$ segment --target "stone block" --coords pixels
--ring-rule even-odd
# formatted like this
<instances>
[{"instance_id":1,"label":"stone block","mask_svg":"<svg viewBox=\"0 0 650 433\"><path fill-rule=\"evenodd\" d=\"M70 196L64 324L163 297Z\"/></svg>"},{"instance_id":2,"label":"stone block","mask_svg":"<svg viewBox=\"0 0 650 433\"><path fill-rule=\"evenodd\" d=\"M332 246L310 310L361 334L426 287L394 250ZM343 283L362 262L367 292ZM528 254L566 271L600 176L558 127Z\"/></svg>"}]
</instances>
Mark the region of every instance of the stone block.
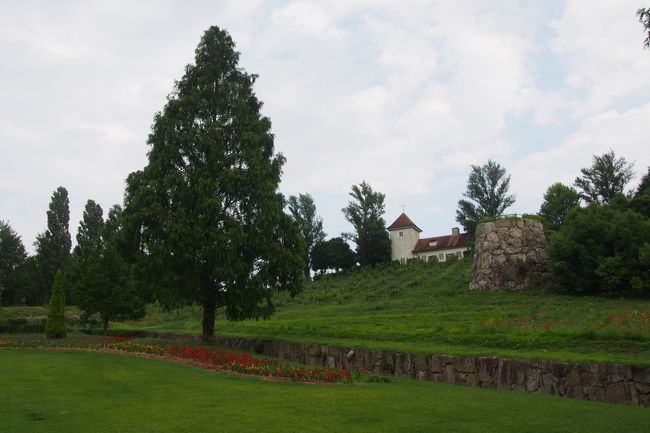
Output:
<instances>
[{"instance_id":1,"label":"stone block","mask_svg":"<svg viewBox=\"0 0 650 433\"><path fill-rule=\"evenodd\" d=\"M429 369L429 362L428 364L429 357L423 354L417 354L413 355L413 368L417 371L428 371Z\"/></svg>"},{"instance_id":2,"label":"stone block","mask_svg":"<svg viewBox=\"0 0 650 433\"><path fill-rule=\"evenodd\" d=\"M611 403L620 403L638 405L638 399L636 387L632 383L628 382L616 382L608 385L606 389L606 402Z\"/></svg>"},{"instance_id":3,"label":"stone block","mask_svg":"<svg viewBox=\"0 0 650 433\"><path fill-rule=\"evenodd\" d=\"M444 370L444 365L440 356L435 355L431 357L430 362L430 371L434 373L440 373Z\"/></svg>"}]
</instances>

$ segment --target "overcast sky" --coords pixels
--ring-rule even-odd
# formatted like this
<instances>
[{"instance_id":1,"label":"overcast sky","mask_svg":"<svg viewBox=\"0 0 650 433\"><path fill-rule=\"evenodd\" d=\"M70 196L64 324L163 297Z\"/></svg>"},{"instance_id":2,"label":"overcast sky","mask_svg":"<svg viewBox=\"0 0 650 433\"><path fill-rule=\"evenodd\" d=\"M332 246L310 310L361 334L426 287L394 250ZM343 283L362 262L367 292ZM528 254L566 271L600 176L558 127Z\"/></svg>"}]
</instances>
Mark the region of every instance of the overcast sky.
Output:
<instances>
[{"instance_id":1,"label":"overcast sky","mask_svg":"<svg viewBox=\"0 0 650 433\"><path fill-rule=\"evenodd\" d=\"M111 1L3 2L0 22L0 219L8 221L31 252L36 235L46 229L46 211L52 192L61 184L69 190L73 239L86 201L93 198L106 210L122 200L126 175L146 165L147 139L154 113L162 109L175 81L181 77L203 32L213 24L229 30L241 54L241 67L260 76L254 88L273 124L276 148L287 157L281 188L285 194L312 193L329 237L352 229L342 216L351 186L364 180L386 195L386 221L389 225L404 209L427 236L448 234L455 223L455 210L465 188L471 165L496 160L511 173L511 190L518 198L508 212L537 212L546 188L556 181L572 184L580 169L591 165L592 155L612 150L635 164L634 186L650 164L650 50L642 50L643 32L634 12L648 1L609 0L541 1L332 1Z\"/></svg>"}]
</instances>

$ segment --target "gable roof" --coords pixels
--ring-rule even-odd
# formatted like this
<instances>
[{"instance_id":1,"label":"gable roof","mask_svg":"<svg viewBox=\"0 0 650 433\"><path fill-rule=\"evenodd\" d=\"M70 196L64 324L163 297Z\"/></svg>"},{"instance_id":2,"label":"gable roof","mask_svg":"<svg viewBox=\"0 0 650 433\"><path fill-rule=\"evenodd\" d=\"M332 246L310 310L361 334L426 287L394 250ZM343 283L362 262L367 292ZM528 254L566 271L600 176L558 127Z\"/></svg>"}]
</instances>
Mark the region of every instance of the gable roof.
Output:
<instances>
[{"instance_id":1,"label":"gable roof","mask_svg":"<svg viewBox=\"0 0 650 433\"><path fill-rule=\"evenodd\" d=\"M415 253L438 250L467 247L471 246L473 242L473 236L469 233L462 233L457 235L450 235L427 238L420 239L414 247L412 252ZM430 245L431 241L436 243L434 245Z\"/></svg>"},{"instance_id":2,"label":"gable roof","mask_svg":"<svg viewBox=\"0 0 650 433\"><path fill-rule=\"evenodd\" d=\"M413 228L419 232L422 232L422 230L414 224L410 218L404 213L402 213L391 225L387 227L387 230L394 230L402 228Z\"/></svg>"}]
</instances>

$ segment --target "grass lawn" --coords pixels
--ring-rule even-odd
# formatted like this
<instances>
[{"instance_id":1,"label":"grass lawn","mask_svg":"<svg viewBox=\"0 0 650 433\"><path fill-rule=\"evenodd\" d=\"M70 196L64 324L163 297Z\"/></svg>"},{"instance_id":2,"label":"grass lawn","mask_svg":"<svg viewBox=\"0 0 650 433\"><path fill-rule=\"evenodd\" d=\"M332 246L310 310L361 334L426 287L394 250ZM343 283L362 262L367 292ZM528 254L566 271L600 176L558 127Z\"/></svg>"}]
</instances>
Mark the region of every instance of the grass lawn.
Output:
<instances>
[{"instance_id":1,"label":"grass lawn","mask_svg":"<svg viewBox=\"0 0 650 433\"><path fill-rule=\"evenodd\" d=\"M541 289L521 292L470 293L468 289L472 262L465 260L454 263L427 264L415 262L405 266L387 266L381 269L356 271L343 275L328 276L308 284L303 293L292 300L283 293L275 297L277 310L270 320L250 320L232 323L226 321L221 310L217 314L216 332L221 335L261 338L429 353L478 356L495 355L522 358L535 358L585 362L590 361L650 364L650 300L580 297L549 293ZM111 324L111 329L119 331L148 330L199 334L201 330L201 310L197 305L168 313L150 304L146 318L137 321ZM46 314L43 308L0 307L0 333L2 323L37 322ZM66 313L71 323L78 322L79 311L69 307Z\"/></svg>"},{"instance_id":2,"label":"grass lawn","mask_svg":"<svg viewBox=\"0 0 650 433\"><path fill-rule=\"evenodd\" d=\"M0 354L0 433L47 432L122 432L283 432L501 432L648 432L650 413L647 409L485 389L411 381L345 386L295 384L232 376L168 362L106 353L51 351L28 349L1 349Z\"/></svg>"},{"instance_id":3,"label":"grass lawn","mask_svg":"<svg viewBox=\"0 0 650 433\"><path fill-rule=\"evenodd\" d=\"M344 275L326 277L309 284L301 295L292 300L285 295L277 296L277 311L270 320L248 321L229 323L218 313L217 334L399 350L459 355L501 355L513 357L553 359L571 361L593 361L650 364L650 300L618 299L570 296L548 293L542 290L496 293L470 293L468 289L472 263L466 260L455 263L426 264L418 262L405 266L388 266L382 269L357 271ZM138 321L116 324L113 329L165 331L201 333L200 307L188 307L179 311L167 312L152 306L147 317Z\"/></svg>"}]
</instances>

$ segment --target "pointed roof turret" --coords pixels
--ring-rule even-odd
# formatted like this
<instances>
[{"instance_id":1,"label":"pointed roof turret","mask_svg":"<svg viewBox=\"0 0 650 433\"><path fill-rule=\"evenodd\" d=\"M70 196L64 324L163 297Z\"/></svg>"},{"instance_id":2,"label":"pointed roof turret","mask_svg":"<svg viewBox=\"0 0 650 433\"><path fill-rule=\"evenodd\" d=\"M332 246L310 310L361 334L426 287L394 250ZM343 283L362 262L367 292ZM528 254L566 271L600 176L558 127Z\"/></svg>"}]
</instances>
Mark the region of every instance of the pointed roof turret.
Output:
<instances>
[{"instance_id":1,"label":"pointed roof turret","mask_svg":"<svg viewBox=\"0 0 650 433\"><path fill-rule=\"evenodd\" d=\"M413 228L419 232L423 231L416 225L412 221L404 212L386 229L389 230L395 230L405 228Z\"/></svg>"}]
</instances>

